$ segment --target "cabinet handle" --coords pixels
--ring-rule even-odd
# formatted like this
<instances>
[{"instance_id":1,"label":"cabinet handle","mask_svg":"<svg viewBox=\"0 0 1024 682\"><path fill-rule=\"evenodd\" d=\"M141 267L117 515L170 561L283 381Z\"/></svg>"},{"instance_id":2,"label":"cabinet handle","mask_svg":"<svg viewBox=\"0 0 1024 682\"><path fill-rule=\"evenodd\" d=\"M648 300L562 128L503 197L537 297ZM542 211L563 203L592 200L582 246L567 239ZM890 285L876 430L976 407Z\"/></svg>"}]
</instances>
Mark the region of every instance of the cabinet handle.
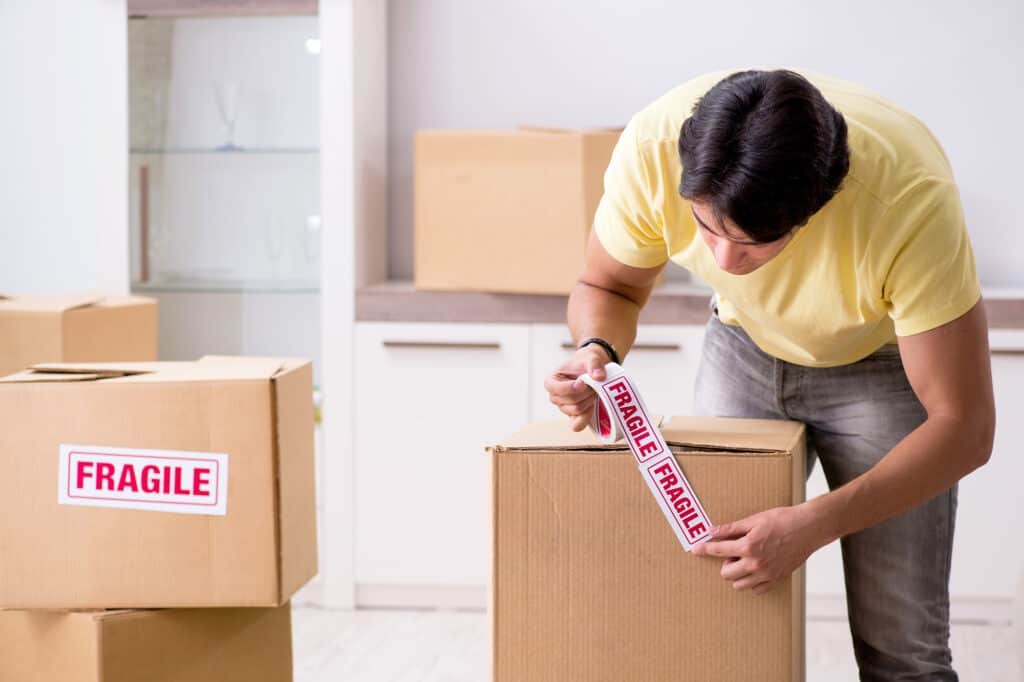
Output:
<instances>
[{"instance_id":1,"label":"cabinet handle","mask_svg":"<svg viewBox=\"0 0 1024 682\"><path fill-rule=\"evenodd\" d=\"M632 346L631 350L667 351L675 352L682 350L681 344L675 343L637 343ZM576 350L576 345L570 342L562 342L561 347L565 350Z\"/></svg>"},{"instance_id":2,"label":"cabinet handle","mask_svg":"<svg viewBox=\"0 0 1024 682\"><path fill-rule=\"evenodd\" d=\"M499 350L502 345L498 342L470 342L448 341L415 341L393 340L385 340L380 343L386 348L426 348L445 349L468 350Z\"/></svg>"},{"instance_id":3,"label":"cabinet handle","mask_svg":"<svg viewBox=\"0 0 1024 682\"><path fill-rule=\"evenodd\" d=\"M995 348L990 351L992 355L1020 356L1024 356L1024 348Z\"/></svg>"}]
</instances>

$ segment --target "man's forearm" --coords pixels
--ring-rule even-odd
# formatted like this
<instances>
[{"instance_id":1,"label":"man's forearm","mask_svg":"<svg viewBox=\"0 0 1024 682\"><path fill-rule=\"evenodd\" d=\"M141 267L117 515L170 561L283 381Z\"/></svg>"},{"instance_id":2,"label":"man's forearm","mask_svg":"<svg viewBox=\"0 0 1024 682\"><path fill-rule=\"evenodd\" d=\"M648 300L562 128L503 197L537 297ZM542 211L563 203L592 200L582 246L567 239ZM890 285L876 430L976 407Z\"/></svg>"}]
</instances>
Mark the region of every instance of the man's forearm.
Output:
<instances>
[{"instance_id":1,"label":"man's forearm","mask_svg":"<svg viewBox=\"0 0 1024 682\"><path fill-rule=\"evenodd\" d=\"M875 525L925 502L950 487L966 475L986 462L991 449L991 432L967 419L938 416L929 418L906 437L870 470L836 490L805 503L822 523L822 544Z\"/></svg>"},{"instance_id":2,"label":"man's forearm","mask_svg":"<svg viewBox=\"0 0 1024 682\"><path fill-rule=\"evenodd\" d=\"M621 358L625 357L634 342L641 303L617 293L582 282L578 282L569 297L568 314L569 327L576 344L587 338L596 337L604 339L613 345Z\"/></svg>"}]
</instances>

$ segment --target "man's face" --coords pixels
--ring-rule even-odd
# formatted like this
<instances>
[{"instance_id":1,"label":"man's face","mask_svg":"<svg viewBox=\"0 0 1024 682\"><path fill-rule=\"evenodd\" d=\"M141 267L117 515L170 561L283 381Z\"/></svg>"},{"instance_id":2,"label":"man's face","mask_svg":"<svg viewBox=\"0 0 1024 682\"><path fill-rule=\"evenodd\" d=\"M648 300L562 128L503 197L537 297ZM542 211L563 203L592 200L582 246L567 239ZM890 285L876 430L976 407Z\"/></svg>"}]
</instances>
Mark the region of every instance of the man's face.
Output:
<instances>
[{"instance_id":1,"label":"man's face","mask_svg":"<svg viewBox=\"0 0 1024 682\"><path fill-rule=\"evenodd\" d=\"M693 201L691 207L701 235L713 254L719 267L730 274L739 275L749 274L769 261L781 252L792 237L794 231L775 241L768 243L756 243L728 218L723 221L717 220L710 205L705 202Z\"/></svg>"}]
</instances>

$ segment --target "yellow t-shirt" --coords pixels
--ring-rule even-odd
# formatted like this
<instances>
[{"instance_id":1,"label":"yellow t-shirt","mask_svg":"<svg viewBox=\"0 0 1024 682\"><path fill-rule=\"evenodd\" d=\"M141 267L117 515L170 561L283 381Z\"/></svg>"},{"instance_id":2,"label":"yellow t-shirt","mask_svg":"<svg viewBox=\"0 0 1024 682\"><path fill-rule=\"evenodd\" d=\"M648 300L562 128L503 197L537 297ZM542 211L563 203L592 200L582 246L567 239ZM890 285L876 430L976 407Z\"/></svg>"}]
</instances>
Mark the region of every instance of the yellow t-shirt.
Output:
<instances>
[{"instance_id":1,"label":"yellow t-shirt","mask_svg":"<svg viewBox=\"0 0 1024 682\"><path fill-rule=\"evenodd\" d=\"M616 146L604 179L604 194L595 215L594 228L604 248L621 263L637 267L656 267L670 259L715 289L721 321L742 327L765 353L803 366L836 366L858 361L900 336L925 332L960 317L980 299L980 288L958 193L948 159L936 139L918 119L861 86L801 71L846 118L851 155L849 172L839 193L804 225L777 256L748 275L733 275L721 270L698 232L688 201L677 194L682 169L677 147L680 128L699 98L729 72L704 75L674 89L634 116Z\"/></svg>"}]
</instances>

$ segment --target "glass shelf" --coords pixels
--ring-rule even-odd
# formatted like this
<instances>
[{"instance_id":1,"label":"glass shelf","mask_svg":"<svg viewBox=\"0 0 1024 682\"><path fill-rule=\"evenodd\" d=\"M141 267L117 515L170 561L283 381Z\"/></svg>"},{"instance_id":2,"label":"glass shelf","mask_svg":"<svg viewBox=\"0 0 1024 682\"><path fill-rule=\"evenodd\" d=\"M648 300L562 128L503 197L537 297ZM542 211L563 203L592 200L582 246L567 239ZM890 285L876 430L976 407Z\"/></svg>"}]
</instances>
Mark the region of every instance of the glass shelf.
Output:
<instances>
[{"instance_id":1,"label":"glass shelf","mask_svg":"<svg viewBox=\"0 0 1024 682\"><path fill-rule=\"evenodd\" d=\"M281 147L277 148L259 147L241 147L232 149L214 148L131 148L130 153L134 155L211 155L228 156L252 154L312 155L320 154L318 148L295 147L291 148Z\"/></svg>"},{"instance_id":2,"label":"glass shelf","mask_svg":"<svg viewBox=\"0 0 1024 682\"><path fill-rule=\"evenodd\" d=\"M320 292L319 282L314 280L221 280L187 279L183 278L160 280L145 282L133 282L131 286L132 292L141 294L186 292L191 293L240 293L245 294L258 293L281 294L315 294Z\"/></svg>"}]
</instances>

